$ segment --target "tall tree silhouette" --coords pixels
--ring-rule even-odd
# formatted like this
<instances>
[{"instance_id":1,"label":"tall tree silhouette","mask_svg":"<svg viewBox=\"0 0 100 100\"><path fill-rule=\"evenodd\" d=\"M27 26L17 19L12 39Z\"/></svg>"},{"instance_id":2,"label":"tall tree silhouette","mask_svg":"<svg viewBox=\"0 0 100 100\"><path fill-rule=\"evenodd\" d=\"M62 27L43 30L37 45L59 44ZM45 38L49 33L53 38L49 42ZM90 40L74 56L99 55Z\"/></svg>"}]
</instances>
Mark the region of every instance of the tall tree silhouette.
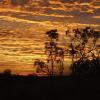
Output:
<instances>
[{"instance_id":1,"label":"tall tree silhouette","mask_svg":"<svg viewBox=\"0 0 100 100\"><path fill-rule=\"evenodd\" d=\"M93 29L89 27L84 27L86 28L82 28L78 29L80 28L74 29L73 30L73 36L70 36L71 43L70 44L70 50L71 48L70 53L72 56L73 61L72 59L73 63L75 59L76 62L77 58L79 59L77 60L81 59L82 61L86 59L91 59L89 58L93 59L93 56L91 55L98 56L96 55L97 51L97 42L99 38L100 32ZM75 56L75 55L77 55L76 59Z\"/></svg>"},{"instance_id":2,"label":"tall tree silhouette","mask_svg":"<svg viewBox=\"0 0 100 100\"><path fill-rule=\"evenodd\" d=\"M64 50L60 47L59 47L57 43L59 36L58 31L57 33L57 29L53 30L51 30L47 32L46 33L46 34L49 38L49 40L45 43L45 47L46 53L48 57L47 58L48 62L51 62L51 75L54 75L54 63L57 62L60 66L60 70L59 68L60 72L60 75L64 74L63 73L63 68L64 54Z\"/></svg>"},{"instance_id":3,"label":"tall tree silhouette","mask_svg":"<svg viewBox=\"0 0 100 100\"><path fill-rule=\"evenodd\" d=\"M89 27L84 27L86 28L80 28L82 29L76 28L78 29L73 29L73 36L69 38L71 38L71 44L70 48L73 49L70 51L73 51L73 52L71 52L72 56L73 56L73 53L74 52L77 56L77 59L76 59L73 57L73 58L74 60L72 66L73 64L73 71L74 71L78 72L80 68L81 70L80 72L85 70L89 68L90 68L89 65L92 66L90 65L94 63L90 63L90 61L94 61L94 59L99 58L98 50L99 51L100 51L97 46L99 38L100 38L100 31L98 30L93 29Z\"/></svg>"},{"instance_id":4,"label":"tall tree silhouette","mask_svg":"<svg viewBox=\"0 0 100 100\"><path fill-rule=\"evenodd\" d=\"M47 42L45 44L46 53L48 56L49 61L51 61L51 68L52 66L51 70L51 73L53 76L54 72L53 74L54 70L54 66L55 54L57 46L56 40L58 39L58 34L56 28L55 30L51 30L47 32L46 33L46 34L49 38L50 40Z\"/></svg>"},{"instance_id":5,"label":"tall tree silhouette","mask_svg":"<svg viewBox=\"0 0 100 100\"><path fill-rule=\"evenodd\" d=\"M56 60L58 64L59 62L60 67L59 72L60 70L60 75L63 75L64 67L64 49L60 47L57 47L56 52Z\"/></svg>"}]
</instances>

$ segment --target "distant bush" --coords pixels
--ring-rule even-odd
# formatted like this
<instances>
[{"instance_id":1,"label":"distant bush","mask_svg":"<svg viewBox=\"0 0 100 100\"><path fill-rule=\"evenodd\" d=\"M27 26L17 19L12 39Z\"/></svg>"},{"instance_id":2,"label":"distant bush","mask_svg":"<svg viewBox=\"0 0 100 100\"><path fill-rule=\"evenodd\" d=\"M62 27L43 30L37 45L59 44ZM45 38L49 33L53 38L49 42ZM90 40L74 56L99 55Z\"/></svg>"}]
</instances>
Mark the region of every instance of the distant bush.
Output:
<instances>
[{"instance_id":1,"label":"distant bush","mask_svg":"<svg viewBox=\"0 0 100 100\"><path fill-rule=\"evenodd\" d=\"M5 69L7 70L4 70L3 74L6 75L11 75L11 73L12 73L10 69Z\"/></svg>"}]
</instances>

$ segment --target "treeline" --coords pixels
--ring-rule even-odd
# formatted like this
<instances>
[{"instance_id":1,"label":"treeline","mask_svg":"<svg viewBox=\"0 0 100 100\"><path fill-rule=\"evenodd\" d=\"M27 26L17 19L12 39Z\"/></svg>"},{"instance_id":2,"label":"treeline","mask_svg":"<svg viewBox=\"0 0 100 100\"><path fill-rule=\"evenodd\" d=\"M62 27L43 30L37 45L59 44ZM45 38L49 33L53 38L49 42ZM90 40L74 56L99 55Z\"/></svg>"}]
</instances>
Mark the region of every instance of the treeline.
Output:
<instances>
[{"instance_id":1,"label":"treeline","mask_svg":"<svg viewBox=\"0 0 100 100\"><path fill-rule=\"evenodd\" d=\"M54 64L56 63L60 66L59 69L59 74L60 76L64 75L64 63L65 61L67 65L67 63L65 59L66 57L70 57L72 59L72 63L70 68L72 72L71 76L72 75L87 75L91 73L92 74L97 74L95 73L100 72L100 46L99 42L100 38L100 30L96 30L90 27L87 27L83 28L78 28L71 30L67 30L65 33L66 38L69 38L70 43L65 43L65 47L62 47L62 46L58 44L59 38L60 38L57 29L51 30L47 32L46 31L47 41L45 43L45 53L47 56L47 62L43 61L39 60L41 59L36 59L36 61L34 63L35 66L37 66L37 73L42 72L44 72L48 74L53 76L55 75L54 70ZM50 65L48 68L48 63L52 63Z\"/></svg>"}]
</instances>

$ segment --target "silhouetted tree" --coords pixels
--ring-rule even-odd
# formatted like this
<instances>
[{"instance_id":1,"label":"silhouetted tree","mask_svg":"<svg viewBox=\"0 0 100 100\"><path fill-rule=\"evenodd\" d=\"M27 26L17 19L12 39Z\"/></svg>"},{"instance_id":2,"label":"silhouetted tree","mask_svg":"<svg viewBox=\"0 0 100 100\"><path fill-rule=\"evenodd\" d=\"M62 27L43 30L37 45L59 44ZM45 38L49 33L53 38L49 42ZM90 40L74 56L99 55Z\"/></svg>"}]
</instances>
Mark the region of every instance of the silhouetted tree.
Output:
<instances>
[{"instance_id":1,"label":"silhouetted tree","mask_svg":"<svg viewBox=\"0 0 100 100\"><path fill-rule=\"evenodd\" d=\"M57 43L59 35L56 29L55 30L51 30L47 32L46 31L46 35L49 37L49 41L45 43L45 53L46 53L48 57L47 58L47 62L51 62L51 75L54 75L54 64L55 62L59 63L60 67L59 71L60 69L60 75L64 74L63 73L63 67L64 69L63 65L64 57L64 52L63 48L57 46L59 45Z\"/></svg>"},{"instance_id":2,"label":"silhouetted tree","mask_svg":"<svg viewBox=\"0 0 100 100\"><path fill-rule=\"evenodd\" d=\"M64 74L63 73L64 67L64 49L60 47L57 47L56 50L56 60L58 64L59 62L60 66L60 75Z\"/></svg>"},{"instance_id":3,"label":"silhouetted tree","mask_svg":"<svg viewBox=\"0 0 100 100\"><path fill-rule=\"evenodd\" d=\"M72 73L78 74L79 75L84 73L84 74L92 72L95 72L97 70L96 66L99 66L96 63L96 62L100 61L100 59L98 58L100 58L98 53L100 52L100 51L97 45L100 35L100 31L97 31L89 27L85 27L87 28L79 29L74 29L73 31L74 33L72 38L71 36L72 43L71 41L71 45L70 47L72 52L71 53L73 57L75 52L75 55L76 53L78 59L77 59L73 60L72 65ZM74 57L72 58L74 59ZM99 65L100 66L100 65L98 62Z\"/></svg>"},{"instance_id":4,"label":"silhouetted tree","mask_svg":"<svg viewBox=\"0 0 100 100\"><path fill-rule=\"evenodd\" d=\"M82 28L78 29L80 28L74 29L73 30L73 34L74 35L70 36L70 41L71 41L69 49L70 49L70 53L72 56L72 62L73 64L75 59L75 61L81 59L82 61L87 58L89 59L89 58L93 59L95 55L96 57L97 55L96 56L97 50L97 42L100 36L100 32L93 29L89 27L84 27L86 28ZM67 33L67 35L69 34L71 33ZM76 59L75 57L76 54Z\"/></svg>"},{"instance_id":5,"label":"silhouetted tree","mask_svg":"<svg viewBox=\"0 0 100 100\"><path fill-rule=\"evenodd\" d=\"M84 72L86 70L90 71L92 67L90 67L92 63L90 62L95 61L97 62L97 58L99 58L99 54L100 52L99 48L98 41L100 37L100 30L96 30L92 28L88 27L84 27L86 28L78 28L71 30L73 31L67 30L66 32L66 36L69 37L70 41L69 45L68 43L68 48L64 49L65 48L60 47L60 45L58 45L59 33L58 35L57 29L51 30L46 32L47 37L47 41L45 43L45 52L47 56L47 62L50 62L51 64L51 69L50 69L47 67L48 68L48 73L50 73L50 75L54 75L54 64L57 63L60 65L60 70L59 68L60 74L61 75L62 75L64 70L64 57L65 55L69 56L69 53L71 57L72 55L72 66L71 68L73 73L75 72L79 74L81 73L79 72ZM40 70L44 71L43 68L47 68L43 66L46 66L44 65L48 66L43 62L44 61L37 60L39 61L35 61L34 65L38 65L39 66L37 70L37 72ZM86 67L83 67L84 66Z\"/></svg>"}]
</instances>

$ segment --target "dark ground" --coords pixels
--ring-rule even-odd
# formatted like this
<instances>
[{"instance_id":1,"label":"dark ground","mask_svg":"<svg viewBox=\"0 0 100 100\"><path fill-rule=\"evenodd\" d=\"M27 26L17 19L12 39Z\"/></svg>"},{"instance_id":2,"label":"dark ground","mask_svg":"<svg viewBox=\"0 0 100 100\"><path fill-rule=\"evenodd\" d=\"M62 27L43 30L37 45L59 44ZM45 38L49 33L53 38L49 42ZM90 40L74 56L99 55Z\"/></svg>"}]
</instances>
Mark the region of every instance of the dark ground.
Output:
<instances>
[{"instance_id":1,"label":"dark ground","mask_svg":"<svg viewBox=\"0 0 100 100\"><path fill-rule=\"evenodd\" d=\"M79 100L83 99L87 99L88 98L89 100L94 98L96 100L100 95L100 86L99 77L89 78L85 78L71 77L45 77L29 76L25 76L7 75L1 74L0 77L0 100L27 100L38 100L36 99L43 100L58 100L56 99L65 100L69 100L68 98L72 99L73 97L75 100L79 99Z\"/></svg>"}]
</instances>

